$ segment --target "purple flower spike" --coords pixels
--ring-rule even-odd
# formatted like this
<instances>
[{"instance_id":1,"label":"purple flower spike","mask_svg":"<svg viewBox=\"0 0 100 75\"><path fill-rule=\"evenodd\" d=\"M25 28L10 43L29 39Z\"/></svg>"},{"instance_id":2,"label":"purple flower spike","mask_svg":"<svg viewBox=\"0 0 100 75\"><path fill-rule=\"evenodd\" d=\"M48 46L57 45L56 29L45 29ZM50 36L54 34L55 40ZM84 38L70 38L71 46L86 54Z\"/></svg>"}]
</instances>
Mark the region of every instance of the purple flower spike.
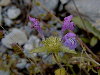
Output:
<instances>
[{"instance_id":1,"label":"purple flower spike","mask_svg":"<svg viewBox=\"0 0 100 75\"><path fill-rule=\"evenodd\" d=\"M44 40L44 36L41 28L39 22L36 18L33 18L29 16L29 19L32 23L31 28L33 28L37 30L41 35L41 36Z\"/></svg>"},{"instance_id":2,"label":"purple flower spike","mask_svg":"<svg viewBox=\"0 0 100 75\"><path fill-rule=\"evenodd\" d=\"M72 22L71 21L73 17L72 15L69 16L64 18L64 21L62 27L62 31L63 33L66 29L73 30L74 30L74 23Z\"/></svg>"},{"instance_id":3,"label":"purple flower spike","mask_svg":"<svg viewBox=\"0 0 100 75\"><path fill-rule=\"evenodd\" d=\"M77 47L77 43L76 39L71 38L71 39L66 40L64 43L65 46L68 47L70 48L68 49L75 49Z\"/></svg>"},{"instance_id":4,"label":"purple flower spike","mask_svg":"<svg viewBox=\"0 0 100 75\"><path fill-rule=\"evenodd\" d=\"M39 24L39 21L35 18L33 18L29 16L29 20L33 23L31 26L31 28L35 28L37 31L41 30L41 28Z\"/></svg>"},{"instance_id":5,"label":"purple flower spike","mask_svg":"<svg viewBox=\"0 0 100 75\"><path fill-rule=\"evenodd\" d=\"M69 21L70 22L72 20L73 16L71 15L69 16L64 18L64 21Z\"/></svg>"},{"instance_id":6,"label":"purple flower spike","mask_svg":"<svg viewBox=\"0 0 100 75\"><path fill-rule=\"evenodd\" d=\"M78 45L78 43L75 37L77 36L75 34L70 32L71 33L68 33L63 37L64 43L65 46L70 48L71 49L75 49Z\"/></svg>"}]
</instances>

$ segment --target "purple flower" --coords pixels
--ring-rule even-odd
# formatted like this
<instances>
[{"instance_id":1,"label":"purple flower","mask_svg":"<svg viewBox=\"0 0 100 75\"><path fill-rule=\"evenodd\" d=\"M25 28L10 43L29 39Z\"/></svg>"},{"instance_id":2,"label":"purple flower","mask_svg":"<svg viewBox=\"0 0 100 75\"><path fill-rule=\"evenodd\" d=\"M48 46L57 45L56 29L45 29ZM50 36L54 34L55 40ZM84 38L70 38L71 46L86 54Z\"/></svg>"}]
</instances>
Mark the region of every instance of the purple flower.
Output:
<instances>
[{"instance_id":1,"label":"purple flower","mask_svg":"<svg viewBox=\"0 0 100 75\"><path fill-rule=\"evenodd\" d=\"M41 36L44 40L44 36L41 28L39 22L36 18L33 18L29 16L29 19L32 23L31 28L33 28L37 30L41 35Z\"/></svg>"},{"instance_id":2,"label":"purple flower","mask_svg":"<svg viewBox=\"0 0 100 75\"><path fill-rule=\"evenodd\" d=\"M76 36L76 34L70 32L66 34L62 39L63 40L65 40L71 38L75 38Z\"/></svg>"},{"instance_id":3,"label":"purple flower","mask_svg":"<svg viewBox=\"0 0 100 75\"><path fill-rule=\"evenodd\" d=\"M62 31L63 33L66 29L73 30L74 30L74 23L72 22L71 21L73 17L72 15L69 16L64 18L64 21L62 27Z\"/></svg>"},{"instance_id":4,"label":"purple flower","mask_svg":"<svg viewBox=\"0 0 100 75\"><path fill-rule=\"evenodd\" d=\"M75 37L77 36L73 33L70 32L66 34L62 39L64 41L64 45L67 47L69 47L71 49L75 49L78 45L78 43Z\"/></svg>"},{"instance_id":5,"label":"purple flower","mask_svg":"<svg viewBox=\"0 0 100 75\"><path fill-rule=\"evenodd\" d=\"M35 28L39 33L41 30L41 28L39 22L36 18L33 18L29 16L29 19L32 23L31 28Z\"/></svg>"},{"instance_id":6,"label":"purple flower","mask_svg":"<svg viewBox=\"0 0 100 75\"><path fill-rule=\"evenodd\" d=\"M65 21L69 21L70 22L72 20L73 16L71 15L69 16L64 18Z\"/></svg>"}]
</instances>

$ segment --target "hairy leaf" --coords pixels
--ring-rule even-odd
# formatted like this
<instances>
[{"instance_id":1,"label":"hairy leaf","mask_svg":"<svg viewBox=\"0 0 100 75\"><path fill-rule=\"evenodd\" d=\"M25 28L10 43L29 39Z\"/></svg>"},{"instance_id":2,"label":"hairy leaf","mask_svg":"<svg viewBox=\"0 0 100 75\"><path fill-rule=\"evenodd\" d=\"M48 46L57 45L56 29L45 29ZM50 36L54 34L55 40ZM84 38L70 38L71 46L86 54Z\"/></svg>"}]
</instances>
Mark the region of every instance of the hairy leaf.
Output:
<instances>
[{"instance_id":1,"label":"hairy leaf","mask_svg":"<svg viewBox=\"0 0 100 75\"><path fill-rule=\"evenodd\" d=\"M96 37L92 37L91 42L90 40L90 45L93 46L95 46L97 43L98 39Z\"/></svg>"},{"instance_id":2,"label":"hairy leaf","mask_svg":"<svg viewBox=\"0 0 100 75\"><path fill-rule=\"evenodd\" d=\"M86 31L91 33L97 37L98 37L100 41L100 31L98 30L93 26L92 25L90 22L84 19L83 18L84 24L83 24L82 20L78 17L74 17L73 20L74 23L80 28Z\"/></svg>"},{"instance_id":3,"label":"hairy leaf","mask_svg":"<svg viewBox=\"0 0 100 75\"><path fill-rule=\"evenodd\" d=\"M71 50L68 48L64 46L61 47L63 48L61 48L63 52L71 53L76 54L75 50Z\"/></svg>"}]
</instances>

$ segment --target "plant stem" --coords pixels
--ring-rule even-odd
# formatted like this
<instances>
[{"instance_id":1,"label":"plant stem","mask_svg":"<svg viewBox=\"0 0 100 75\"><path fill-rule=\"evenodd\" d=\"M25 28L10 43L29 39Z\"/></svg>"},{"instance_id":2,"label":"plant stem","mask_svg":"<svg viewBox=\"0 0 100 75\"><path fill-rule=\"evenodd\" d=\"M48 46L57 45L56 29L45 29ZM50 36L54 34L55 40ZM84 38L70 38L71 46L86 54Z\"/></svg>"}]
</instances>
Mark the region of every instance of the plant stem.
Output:
<instances>
[{"instance_id":1,"label":"plant stem","mask_svg":"<svg viewBox=\"0 0 100 75\"><path fill-rule=\"evenodd\" d=\"M63 68L62 64L59 62L57 58L55 53L52 53L53 56L56 62L59 66L61 68Z\"/></svg>"}]
</instances>

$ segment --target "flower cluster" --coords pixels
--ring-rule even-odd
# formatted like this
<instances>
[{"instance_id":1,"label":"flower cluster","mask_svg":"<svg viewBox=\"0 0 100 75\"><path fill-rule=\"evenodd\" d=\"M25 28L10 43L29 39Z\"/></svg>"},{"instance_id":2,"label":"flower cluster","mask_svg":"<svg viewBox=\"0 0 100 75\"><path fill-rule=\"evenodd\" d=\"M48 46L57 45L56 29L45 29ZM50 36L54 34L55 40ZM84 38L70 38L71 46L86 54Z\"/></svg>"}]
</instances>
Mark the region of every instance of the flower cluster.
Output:
<instances>
[{"instance_id":1,"label":"flower cluster","mask_svg":"<svg viewBox=\"0 0 100 75\"><path fill-rule=\"evenodd\" d=\"M75 49L76 48L78 44L76 39L76 35L73 33L70 32L68 33L64 36L62 40L64 41L64 44L65 46L70 48L71 49Z\"/></svg>"},{"instance_id":2,"label":"flower cluster","mask_svg":"<svg viewBox=\"0 0 100 75\"><path fill-rule=\"evenodd\" d=\"M64 21L62 27L62 31L63 33L66 29L70 30L74 30L74 23L72 22L71 21L73 17L72 15L69 16L64 18Z\"/></svg>"},{"instance_id":3,"label":"flower cluster","mask_svg":"<svg viewBox=\"0 0 100 75\"><path fill-rule=\"evenodd\" d=\"M69 48L70 49L75 49L76 48L78 44L76 38L75 39L76 35L73 33L70 32L68 33L62 38L63 44L61 42L59 38L55 37L50 37L43 41L42 40L42 44L45 46L40 48L43 49L41 51L49 50L47 51L49 52L60 52L58 51L63 50L64 46L63 48L63 45ZM64 18L64 20L62 28L62 32L63 32L67 29L70 30L74 30L74 23L72 22L71 21L73 17L72 15L69 16ZM34 24L32 24L32 29L34 27L40 34L42 31L41 26L40 28L39 21L37 19L29 17L30 21Z\"/></svg>"}]
</instances>

